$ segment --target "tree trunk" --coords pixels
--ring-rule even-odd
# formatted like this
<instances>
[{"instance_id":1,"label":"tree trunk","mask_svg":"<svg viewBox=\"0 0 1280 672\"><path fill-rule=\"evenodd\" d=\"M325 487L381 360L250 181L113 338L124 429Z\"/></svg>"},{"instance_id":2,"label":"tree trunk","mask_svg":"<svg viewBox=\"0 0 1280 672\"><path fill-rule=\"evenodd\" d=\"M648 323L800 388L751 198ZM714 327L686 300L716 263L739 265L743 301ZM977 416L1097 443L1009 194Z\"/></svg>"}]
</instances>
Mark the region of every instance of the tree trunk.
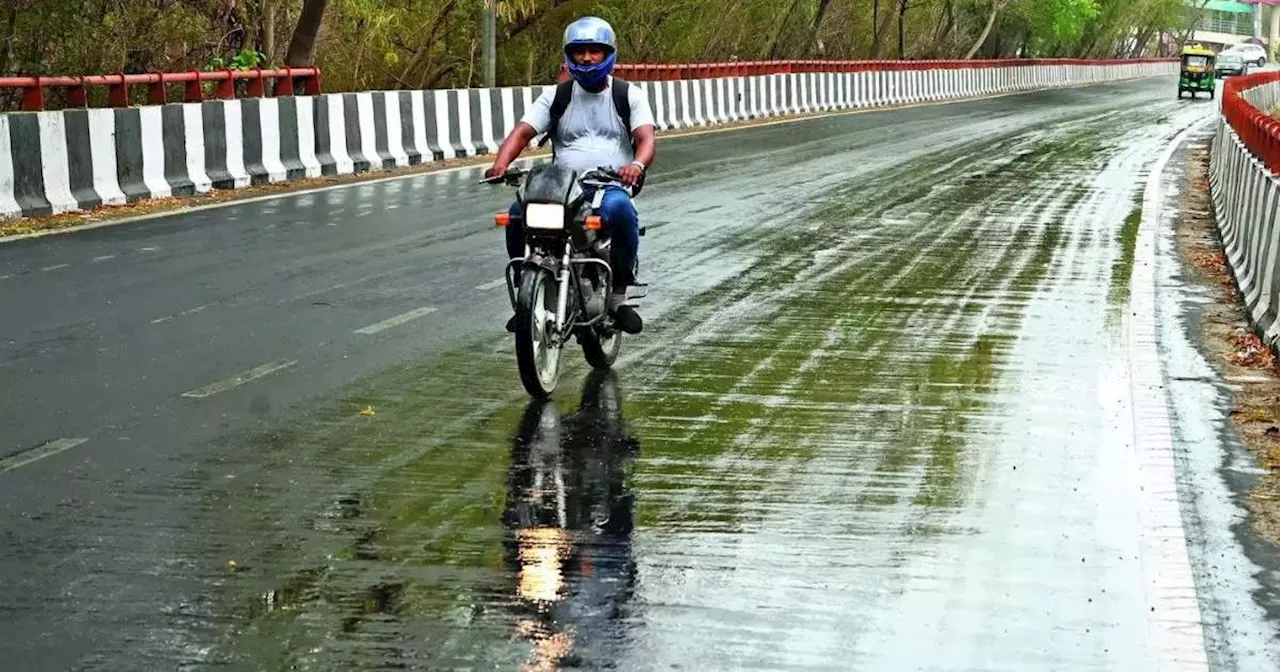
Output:
<instances>
[{"instance_id":1,"label":"tree trunk","mask_svg":"<svg viewBox=\"0 0 1280 672\"><path fill-rule=\"evenodd\" d=\"M786 25L788 19L799 4L800 0L791 0L790 4L779 20L769 44L768 58L774 61L777 57L777 51L780 43L781 37Z\"/></svg>"},{"instance_id":2,"label":"tree trunk","mask_svg":"<svg viewBox=\"0 0 1280 672\"><path fill-rule=\"evenodd\" d=\"M873 58L878 59L882 52L882 35L880 19L880 11L879 0L873 0Z\"/></svg>"},{"instance_id":3,"label":"tree trunk","mask_svg":"<svg viewBox=\"0 0 1280 672\"><path fill-rule=\"evenodd\" d=\"M449 16L457 6L458 0L448 0L439 12L431 24L421 45L399 79L403 83L412 82L411 74L420 70L424 70L424 76L420 81L420 85L426 85L430 70L429 66L431 58L432 46L436 42L438 34Z\"/></svg>"},{"instance_id":4,"label":"tree trunk","mask_svg":"<svg viewBox=\"0 0 1280 672\"><path fill-rule=\"evenodd\" d=\"M285 64L291 67L309 67L314 65L316 48L325 10L329 0L304 0L304 4L288 48Z\"/></svg>"},{"instance_id":5,"label":"tree trunk","mask_svg":"<svg viewBox=\"0 0 1280 672\"><path fill-rule=\"evenodd\" d=\"M889 29L896 15L896 12L884 12L882 18L878 23L876 29L877 38L874 56L875 59L883 58L884 46L885 41L884 37Z\"/></svg>"},{"instance_id":6,"label":"tree trunk","mask_svg":"<svg viewBox=\"0 0 1280 672\"><path fill-rule=\"evenodd\" d=\"M944 53L952 31L954 27L954 0L946 0L943 10L939 17L939 21L936 29L933 41L933 47L930 55L935 58L941 57Z\"/></svg>"},{"instance_id":7,"label":"tree trunk","mask_svg":"<svg viewBox=\"0 0 1280 672\"><path fill-rule=\"evenodd\" d=\"M993 28L996 19L1000 11L1008 4L1008 0L993 0L990 13L986 24L981 34L975 43L965 56L963 60L969 60L973 58L981 48L988 38Z\"/></svg>"},{"instance_id":8,"label":"tree trunk","mask_svg":"<svg viewBox=\"0 0 1280 672\"><path fill-rule=\"evenodd\" d=\"M1135 38L1133 50L1127 56L1131 58L1141 58L1146 51L1152 37L1157 34L1157 29L1148 26L1140 31Z\"/></svg>"},{"instance_id":9,"label":"tree trunk","mask_svg":"<svg viewBox=\"0 0 1280 672\"><path fill-rule=\"evenodd\" d=\"M457 68L457 64L453 63L444 66L427 77L424 81L423 89L432 89L439 88L439 85L446 75L450 74Z\"/></svg>"},{"instance_id":10,"label":"tree trunk","mask_svg":"<svg viewBox=\"0 0 1280 672\"><path fill-rule=\"evenodd\" d=\"M899 60L905 60L905 15L908 8L908 0L899 0L898 23L898 56Z\"/></svg>"},{"instance_id":11,"label":"tree trunk","mask_svg":"<svg viewBox=\"0 0 1280 672\"><path fill-rule=\"evenodd\" d=\"M273 0L261 0L262 50L265 60L265 65L272 65L275 61L275 29L276 7Z\"/></svg>"},{"instance_id":12,"label":"tree trunk","mask_svg":"<svg viewBox=\"0 0 1280 672\"><path fill-rule=\"evenodd\" d=\"M436 15L428 30L421 46L401 77L406 83L411 81L410 74L421 68L425 75L420 79L419 86L429 89L431 82L430 74L431 52L431 45L434 45L446 21L458 5L458 0L448 0ZM443 77L443 74L436 74L436 77Z\"/></svg>"},{"instance_id":13,"label":"tree trunk","mask_svg":"<svg viewBox=\"0 0 1280 672\"><path fill-rule=\"evenodd\" d=\"M242 48L251 50L257 52L261 51L261 16L254 17L251 13L247 18L249 20L242 25L243 44Z\"/></svg>"},{"instance_id":14,"label":"tree trunk","mask_svg":"<svg viewBox=\"0 0 1280 672\"><path fill-rule=\"evenodd\" d=\"M1202 21L1204 17L1205 9L1210 0L1200 0L1198 4L1195 8L1194 17L1178 40L1178 49L1181 50L1191 38Z\"/></svg>"},{"instance_id":15,"label":"tree trunk","mask_svg":"<svg viewBox=\"0 0 1280 672\"><path fill-rule=\"evenodd\" d=\"M13 58L14 44L16 37L16 22L18 10L16 6L10 8L7 19L7 27L3 44L4 45L0 45L0 76L5 75L9 67L14 64Z\"/></svg>"},{"instance_id":16,"label":"tree trunk","mask_svg":"<svg viewBox=\"0 0 1280 672\"><path fill-rule=\"evenodd\" d=\"M1088 31L1078 47L1076 55L1079 58L1090 58L1097 46L1098 41L1102 35L1102 31L1096 28Z\"/></svg>"},{"instance_id":17,"label":"tree trunk","mask_svg":"<svg viewBox=\"0 0 1280 672\"><path fill-rule=\"evenodd\" d=\"M809 46L811 51L818 41L821 25L826 11L830 4L830 0L819 0L819 4L812 25Z\"/></svg>"}]
</instances>

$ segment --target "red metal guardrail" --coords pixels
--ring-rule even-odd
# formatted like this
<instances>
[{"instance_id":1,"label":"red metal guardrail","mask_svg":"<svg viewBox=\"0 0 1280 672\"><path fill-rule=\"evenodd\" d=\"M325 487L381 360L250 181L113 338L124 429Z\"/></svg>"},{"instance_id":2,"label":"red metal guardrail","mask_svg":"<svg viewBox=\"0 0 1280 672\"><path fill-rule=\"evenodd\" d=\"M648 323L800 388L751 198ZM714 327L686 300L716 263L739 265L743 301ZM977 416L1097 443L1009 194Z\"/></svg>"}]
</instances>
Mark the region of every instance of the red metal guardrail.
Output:
<instances>
[{"instance_id":1,"label":"red metal guardrail","mask_svg":"<svg viewBox=\"0 0 1280 672\"><path fill-rule=\"evenodd\" d=\"M102 86L108 87L108 107L124 107L129 105L129 89L134 86L148 86L148 104L163 104L167 102L167 86L185 84L185 102L198 102L206 99L204 83L216 83L211 96L216 99L234 99L236 95L235 81L248 80L246 95L250 97L265 97L267 80L274 80L272 96L292 96L299 87L306 96L320 94L321 73L317 68L287 68L267 70L257 69L245 70L194 71L171 73L121 74L80 76L24 77L0 77L0 88L22 88L22 110L29 111L45 110L45 89L63 88L67 93L67 108L82 108L88 106L88 88Z\"/></svg>"},{"instance_id":2,"label":"red metal guardrail","mask_svg":"<svg viewBox=\"0 0 1280 672\"><path fill-rule=\"evenodd\" d=\"M1273 175L1280 175L1280 120L1257 108L1242 96L1244 91L1260 86L1280 82L1280 72L1266 72L1228 78L1224 84L1221 114L1249 150L1266 165Z\"/></svg>"},{"instance_id":3,"label":"red metal guardrail","mask_svg":"<svg viewBox=\"0 0 1280 672\"><path fill-rule=\"evenodd\" d=\"M45 110L45 89L60 88L67 91L67 107L86 107L88 103L88 87L103 86L108 88L108 107L121 107L129 105L129 89L133 86L148 86L148 104L167 103L167 86L185 83L184 101L197 102L205 99L204 83L217 83L212 96L217 99L232 99L236 97L235 80L249 80L248 97L266 96L266 80L275 80L272 96L291 96L299 87L306 96L320 94L321 72L315 68L283 68L272 70L231 70L164 73L95 75L79 77L62 76L44 77L0 77L0 88L22 88L22 109L29 111ZM802 73L846 73L853 72L1015 67L1042 65L1113 65L1172 61L1176 59L1123 59L1101 60L1067 59L1005 59L1001 60L870 60L864 61L832 60L739 61L715 63L655 64L619 64L616 69L618 76L637 81L684 79ZM568 76L562 65L559 79Z\"/></svg>"},{"instance_id":4,"label":"red metal guardrail","mask_svg":"<svg viewBox=\"0 0 1280 672\"><path fill-rule=\"evenodd\" d=\"M1174 62L1178 59L1118 59L1098 60L1076 59L1003 59L999 60L868 60L864 61L830 60L741 61L712 63L662 64L619 64L615 70L618 76L635 81L696 79L700 78L753 76L801 73L841 73L871 71L888 71L1017 67L1041 65L1112 65Z\"/></svg>"}]
</instances>

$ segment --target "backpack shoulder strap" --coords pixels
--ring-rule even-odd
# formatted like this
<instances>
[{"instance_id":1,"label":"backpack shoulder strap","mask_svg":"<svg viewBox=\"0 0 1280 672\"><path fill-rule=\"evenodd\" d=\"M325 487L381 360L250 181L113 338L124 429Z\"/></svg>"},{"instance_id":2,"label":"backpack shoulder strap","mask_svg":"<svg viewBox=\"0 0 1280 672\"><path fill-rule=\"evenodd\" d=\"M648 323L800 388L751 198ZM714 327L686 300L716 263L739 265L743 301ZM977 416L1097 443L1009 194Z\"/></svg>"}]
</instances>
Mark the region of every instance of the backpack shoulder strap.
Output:
<instances>
[{"instance_id":1,"label":"backpack shoulder strap","mask_svg":"<svg viewBox=\"0 0 1280 672\"><path fill-rule=\"evenodd\" d=\"M622 121L626 131L630 134L631 128L630 120L631 114L629 92L631 84L627 81L615 76L612 81L611 93L616 112Z\"/></svg>"},{"instance_id":2,"label":"backpack shoulder strap","mask_svg":"<svg viewBox=\"0 0 1280 672\"><path fill-rule=\"evenodd\" d=\"M554 138L560 121L568 107L572 99L574 81L571 79L557 84L552 104L550 110L550 120L547 131L539 145L541 147Z\"/></svg>"},{"instance_id":3,"label":"backpack shoulder strap","mask_svg":"<svg viewBox=\"0 0 1280 672\"><path fill-rule=\"evenodd\" d=\"M631 109L629 93L630 88L634 84L615 76L612 81L612 97L615 110L623 124L624 129L631 141L633 153L637 149L631 129ZM632 196L638 196L643 188L645 176L642 172L639 183L632 188Z\"/></svg>"}]
</instances>

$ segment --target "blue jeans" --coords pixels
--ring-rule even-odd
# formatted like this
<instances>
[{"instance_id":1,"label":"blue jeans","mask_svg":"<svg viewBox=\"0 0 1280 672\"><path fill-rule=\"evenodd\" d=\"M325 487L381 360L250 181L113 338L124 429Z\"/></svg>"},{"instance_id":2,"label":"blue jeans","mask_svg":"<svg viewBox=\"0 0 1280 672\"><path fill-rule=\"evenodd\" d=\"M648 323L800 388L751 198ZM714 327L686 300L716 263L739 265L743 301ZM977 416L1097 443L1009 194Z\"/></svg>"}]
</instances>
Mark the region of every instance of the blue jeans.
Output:
<instances>
[{"instance_id":1,"label":"blue jeans","mask_svg":"<svg viewBox=\"0 0 1280 672\"><path fill-rule=\"evenodd\" d=\"M615 289L636 284L635 274L639 242L639 220L638 213L627 192L620 187L607 186L601 204L600 213L612 242L612 249ZM510 211L513 221L506 227L506 247L510 258L524 257L523 225L515 222L522 221L523 211L520 202L512 203ZM594 195L589 191L587 197L589 201Z\"/></svg>"}]
</instances>

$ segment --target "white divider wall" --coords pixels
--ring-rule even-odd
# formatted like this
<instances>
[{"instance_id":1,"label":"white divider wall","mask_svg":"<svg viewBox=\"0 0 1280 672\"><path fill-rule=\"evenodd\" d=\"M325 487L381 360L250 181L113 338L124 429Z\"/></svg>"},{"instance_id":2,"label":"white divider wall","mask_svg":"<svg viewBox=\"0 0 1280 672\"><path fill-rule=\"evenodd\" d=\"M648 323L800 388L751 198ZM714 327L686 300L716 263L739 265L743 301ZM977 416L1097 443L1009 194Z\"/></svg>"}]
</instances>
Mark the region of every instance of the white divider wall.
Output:
<instances>
[{"instance_id":1,"label":"white divider wall","mask_svg":"<svg viewBox=\"0 0 1280 672\"><path fill-rule=\"evenodd\" d=\"M321 175L344 174L492 153L546 87L533 86L486 90L393 91L319 95L314 97L251 99L102 110L75 110L0 115L0 218L49 214L174 194L185 194ZM938 101L1121 79L1177 74L1176 62L1136 64L931 67L927 63L912 69L866 69L843 73L794 73L641 83L661 131L804 113Z\"/></svg>"},{"instance_id":2,"label":"white divider wall","mask_svg":"<svg viewBox=\"0 0 1280 672\"><path fill-rule=\"evenodd\" d=\"M1255 327L1265 342L1273 348L1280 346L1280 323L1276 319L1280 304L1280 230L1280 182L1246 146L1225 118L1219 117L1217 131L1212 144L1210 164L1210 185L1215 214L1228 260ZM1280 81L1243 91L1243 97L1257 109L1270 110L1280 101Z\"/></svg>"}]
</instances>

